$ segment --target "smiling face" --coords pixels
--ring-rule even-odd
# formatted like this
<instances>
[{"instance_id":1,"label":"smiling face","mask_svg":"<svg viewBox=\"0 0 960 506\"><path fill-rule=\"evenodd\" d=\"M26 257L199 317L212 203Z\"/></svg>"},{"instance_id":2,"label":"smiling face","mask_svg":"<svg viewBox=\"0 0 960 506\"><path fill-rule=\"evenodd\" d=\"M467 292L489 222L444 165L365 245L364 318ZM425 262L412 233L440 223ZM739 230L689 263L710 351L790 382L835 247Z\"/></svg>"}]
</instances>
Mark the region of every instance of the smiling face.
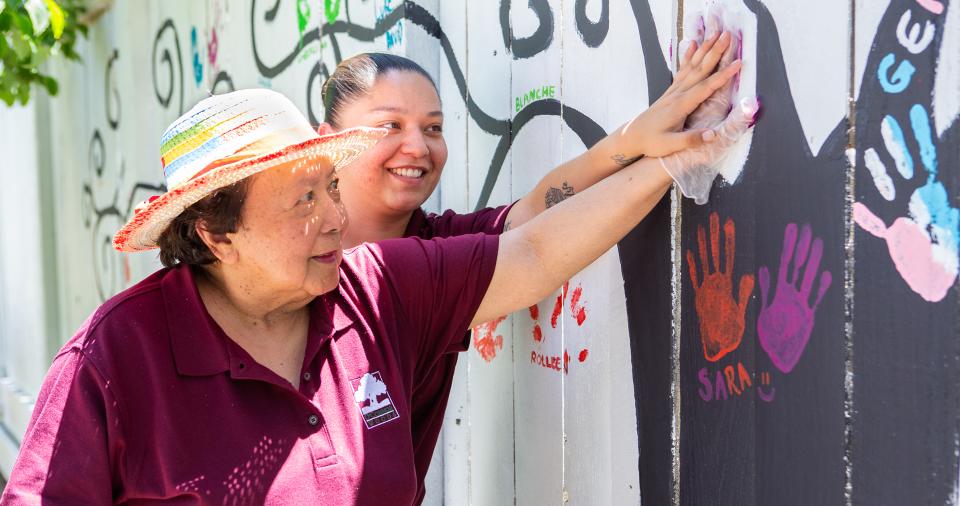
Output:
<instances>
[{"instance_id":1,"label":"smiling face","mask_svg":"<svg viewBox=\"0 0 960 506\"><path fill-rule=\"evenodd\" d=\"M393 70L380 75L368 93L352 99L343 105L337 116L337 128L360 126L382 127L390 130L388 135L342 173L344 200L349 210L362 205L364 214L375 213L386 218L407 215L422 205L436 187L447 157L447 148L442 134L443 120L439 98L433 85L427 78L415 72Z\"/></svg>"},{"instance_id":2,"label":"smiling face","mask_svg":"<svg viewBox=\"0 0 960 506\"><path fill-rule=\"evenodd\" d=\"M232 270L243 286L237 287L249 293L271 293L282 299L307 300L334 289L339 282L339 264L342 258L341 234L346 226L346 214L340 199L337 176L328 162L298 160L267 170L253 177L244 202L240 227L236 232L227 234L235 254L223 267Z\"/></svg>"}]
</instances>

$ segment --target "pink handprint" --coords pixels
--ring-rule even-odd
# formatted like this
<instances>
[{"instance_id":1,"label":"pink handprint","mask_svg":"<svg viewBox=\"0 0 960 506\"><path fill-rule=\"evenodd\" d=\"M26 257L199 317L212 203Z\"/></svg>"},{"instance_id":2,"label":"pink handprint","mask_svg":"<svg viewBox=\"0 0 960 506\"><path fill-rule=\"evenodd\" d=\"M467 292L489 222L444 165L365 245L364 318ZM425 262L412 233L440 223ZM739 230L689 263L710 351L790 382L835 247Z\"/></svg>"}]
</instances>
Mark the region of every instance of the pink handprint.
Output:
<instances>
[{"instance_id":1,"label":"pink handprint","mask_svg":"<svg viewBox=\"0 0 960 506\"><path fill-rule=\"evenodd\" d=\"M811 250L812 231L809 224L805 224L800 233L799 245L797 242L797 224L791 223L786 226L776 289L772 303L768 300L770 276L767 266L760 267L759 278L762 306L757 326L760 343L776 367L783 373L790 373L797 363L809 340L814 324L816 309L832 281L831 272L825 271L821 274L819 289L815 302L810 307L809 299L822 257L823 244L820 238L814 239ZM805 264L805 268L801 286L797 288L800 270ZM786 279L792 256L793 268L791 278Z\"/></svg>"},{"instance_id":2,"label":"pink handprint","mask_svg":"<svg viewBox=\"0 0 960 506\"><path fill-rule=\"evenodd\" d=\"M937 150L930 123L930 116L925 107L916 103L909 112L915 139L920 148L920 158L926 172L926 183L913 191L908 204L908 216L895 218L890 228L862 202L853 203L852 213L854 221L867 232L885 240L892 260L902 277L911 289L927 301L938 302L944 299L960 271L958 252L960 248L960 210L953 206L950 193L938 179ZM899 172L907 179L913 176L913 159L902 135L902 129L893 117L885 116L883 124L889 151L902 153L902 163L909 170ZM885 176L885 168L881 165L872 170ZM887 187L878 184L877 189L883 195Z\"/></svg>"},{"instance_id":3,"label":"pink handprint","mask_svg":"<svg viewBox=\"0 0 960 506\"><path fill-rule=\"evenodd\" d=\"M949 246L949 241L935 242L925 228L909 217L898 217L888 229L883 220L874 214L863 203L855 202L852 209L854 221L869 233L886 241L889 252L895 266L910 288L924 299L931 302L937 302L945 298L958 275L956 251Z\"/></svg>"}]
</instances>

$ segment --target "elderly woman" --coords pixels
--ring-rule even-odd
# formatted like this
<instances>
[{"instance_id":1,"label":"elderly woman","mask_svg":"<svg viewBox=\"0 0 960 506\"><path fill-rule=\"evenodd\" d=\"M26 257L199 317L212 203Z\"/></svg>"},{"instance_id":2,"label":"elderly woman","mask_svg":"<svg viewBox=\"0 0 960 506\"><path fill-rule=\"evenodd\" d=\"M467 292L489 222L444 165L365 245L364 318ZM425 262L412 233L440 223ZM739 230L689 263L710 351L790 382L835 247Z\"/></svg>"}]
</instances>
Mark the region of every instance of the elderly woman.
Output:
<instances>
[{"instance_id":1,"label":"elderly woman","mask_svg":"<svg viewBox=\"0 0 960 506\"><path fill-rule=\"evenodd\" d=\"M445 351L461 348L466 327L532 304L608 249L648 212L670 179L657 160L642 160L504 235L466 235L443 240L398 239L342 251L340 238L348 222L339 198L337 170L384 134L380 130L359 128L320 138L289 101L272 91L248 90L207 98L167 129L161 151L169 192L144 204L115 237L115 248L132 252L159 246L164 268L100 306L56 357L44 384L2 503L100 504L117 503L240 504L411 504L417 495L409 402ZM590 222L574 237L550 231ZM752 115L747 113L730 126L741 133ZM710 161L692 156L696 165Z\"/></svg>"}]
</instances>

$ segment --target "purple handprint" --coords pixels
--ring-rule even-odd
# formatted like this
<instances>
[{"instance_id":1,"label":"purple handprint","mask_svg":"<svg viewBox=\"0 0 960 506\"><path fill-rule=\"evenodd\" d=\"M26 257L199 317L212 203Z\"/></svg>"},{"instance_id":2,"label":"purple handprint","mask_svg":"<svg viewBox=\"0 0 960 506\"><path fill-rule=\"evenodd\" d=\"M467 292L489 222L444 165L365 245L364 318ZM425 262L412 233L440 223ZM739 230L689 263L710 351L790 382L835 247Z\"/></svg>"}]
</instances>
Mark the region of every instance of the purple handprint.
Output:
<instances>
[{"instance_id":1,"label":"purple handprint","mask_svg":"<svg viewBox=\"0 0 960 506\"><path fill-rule=\"evenodd\" d=\"M814 304L810 307L809 300L814 281L820 266L823 244L819 237L814 240L811 248L812 231L809 224L804 225L800 234L800 241L797 245L797 224L791 223L786 226L776 290L771 304L768 298L770 276L767 266L762 266L759 272L759 279L762 306L757 325L760 343L776 367L784 373L790 373L798 361L808 341L813 328L816 309L832 281L831 272L825 271L821 274L819 290ZM800 268L806 264L801 287L797 290ZM787 281L787 273L792 256L794 260L791 279Z\"/></svg>"}]
</instances>

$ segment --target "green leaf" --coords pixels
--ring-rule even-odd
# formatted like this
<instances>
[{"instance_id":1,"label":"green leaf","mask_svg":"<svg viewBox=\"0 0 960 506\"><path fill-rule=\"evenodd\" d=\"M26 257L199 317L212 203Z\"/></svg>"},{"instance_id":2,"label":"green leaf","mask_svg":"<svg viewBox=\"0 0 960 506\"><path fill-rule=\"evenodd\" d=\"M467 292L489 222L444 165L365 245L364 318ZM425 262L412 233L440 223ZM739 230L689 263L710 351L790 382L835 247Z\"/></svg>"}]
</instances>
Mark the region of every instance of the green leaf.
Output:
<instances>
[{"instance_id":1,"label":"green leaf","mask_svg":"<svg viewBox=\"0 0 960 506\"><path fill-rule=\"evenodd\" d=\"M65 25L65 16L63 11L57 3L53 0L44 0L50 15L50 24L55 39L60 39L63 33Z\"/></svg>"},{"instance_id":2,"label":"green leaf","mask_svg":"<svg viewBox=\"0 0 960 506\"><path fill-rule=\"evenodd\" d=\"M53 78L49 76L41 76L40 81L41 83L50 95L57 95L59 86L57 81Z\"/></svg>"},{"instance_id":3,"label":"green leaf","mask_svg":"<svg viewBox=\"0 0 960 506\"><path fill-rule=\"evenodd\" d=\"M28 60L33 50L29 38L23 35L15 35L10 42L13 49L18 59L22 61Z\"/></svg>"},{"instance_id":4,"label":"green leaf","mask_svg":"<svg viewBox=\"0 0 960 506\"><path fill-rule=\"evenodd\" d=\"M25 10L13 12L13 20L14 24L22 34L30 36L34 34L34 29L32 21L30 17Z\"/></svg>"},{"instance_id":5,"label":"green leaf","mask_svg":"<svg viewBox=\"0 0 960 506\"><path fill-rule=\"evenodd\" d=\"M34 83L53 96L59 92L59 84L54 77L40 72L40 66L53 57L78 60L80 56L74 48L79 36L87 36L87 27L76 19L85 11L84 0L0 0L0 102L8 104L27 103L31 97Z\"/></svg>"},{"instance_id":6,"label":"green leaf","mask_svg":"<svg viewBox=\"0 0 960 506\"><path fill-rule=\"evenodd\" d=\"M48 59L52 52L51 46L39 45L33 53L32 57L31 62L33 66L40 66Z\"/></svg>"},{"instance_id":7,"label":"green leaf","mask_svg":"<svg viewBox=\"0 0 960 506\"><path fill-rule=\"evenodd\" d=\"M12 106L14 102L14 96L10 91L5 88L0 88L0 99L8 106Z\"/></svg>"},{"instance_id":8,"label":"green leaf","mask_svg":"<svg viewBox=\"0 0 960 506\"><path fill-rule=\"evenodd\" d=\"M30 97L30 86L26 84L21 84L17 93L18 94L17 99L19 100L20 104L25 106L28 102Z\"/></svg>"}]
</instances>

